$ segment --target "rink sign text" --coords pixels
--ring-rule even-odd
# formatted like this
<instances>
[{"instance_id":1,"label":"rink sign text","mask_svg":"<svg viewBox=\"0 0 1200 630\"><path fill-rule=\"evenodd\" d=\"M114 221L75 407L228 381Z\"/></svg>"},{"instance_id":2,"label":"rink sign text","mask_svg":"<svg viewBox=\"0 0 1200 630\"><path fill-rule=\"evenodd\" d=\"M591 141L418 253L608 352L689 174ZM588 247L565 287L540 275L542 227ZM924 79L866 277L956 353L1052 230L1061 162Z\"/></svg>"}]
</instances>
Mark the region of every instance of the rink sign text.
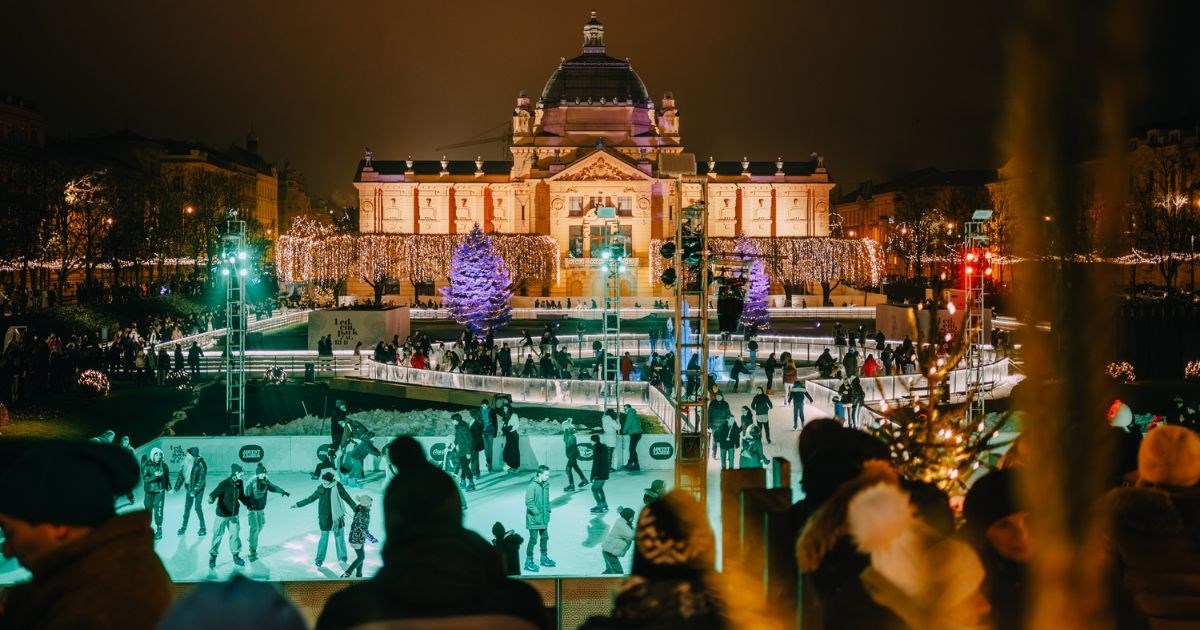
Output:
<instances>
[{"instance_id":1,"label":"rink sign text","mask_svg":"<svg viewBox=\"0 0 1200 630\"><path fill-rule=\"evenodd\" d=\"M262 461L264 456L264 451L262 447L254 444L249 444L241 447L239 451L239 458L242 462L249 463L257 463Z\"/></svg>"}]
</instances>

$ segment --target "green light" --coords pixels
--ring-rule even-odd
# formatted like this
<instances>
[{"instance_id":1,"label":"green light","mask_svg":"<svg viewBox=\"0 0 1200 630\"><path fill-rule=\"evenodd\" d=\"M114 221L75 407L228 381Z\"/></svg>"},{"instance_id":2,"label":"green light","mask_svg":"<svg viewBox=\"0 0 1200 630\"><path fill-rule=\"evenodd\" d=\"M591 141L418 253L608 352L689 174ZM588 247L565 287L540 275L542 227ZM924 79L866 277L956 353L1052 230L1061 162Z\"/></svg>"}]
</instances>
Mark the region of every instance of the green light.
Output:
<instances>
[{"instance_id":1,"label":"green light","mask_svg":"<svg viewBox=\"0 0 1200 630\"><path fill-rule=\"evenodd\" d=\"M627 266L623 263L621 263L618 267L618 271L623 273L627 270Z\"/></svg>"},{"instance_id":2,"label":"green light","mask_svg":"<svg viewBox=\"0 0 1200 630\"><path fill-rule=\"evenodd\" d=\"M244 260L248 257L247 256L246 252L240 250L237 254L237 258L240 260Z\"/></svg>"},{"instance_id":3,"label":"green light","mask_svg":"<svg viewBox=\"0 0 1200 630\"><path fill-rule=\"evenodd\" d=\"M238 274L239 276L244 277L248 275L248 271L244 268L242 268L238 270Z\"/></svg>"},{"instance_id":4,"label":"green light","mask_svg":"<svg viewBox=\"0 0 1200 630\"><path fill-rule=\"evenodd\" d=\"M611 257L611 252L607 250L606 250L602 252L601 257L602 259L607 260Z\"/></svg>"},{"instance_id":5,"label":"green light","mask_svg":"<svg viewBox=\"0 0 1200 630\"><path fill-rule=\"evenodd\" d=\"M221 272L222 276L228 276L230 275L230 271L227 267L222 267Z\"/></svg>"}]
</instances>

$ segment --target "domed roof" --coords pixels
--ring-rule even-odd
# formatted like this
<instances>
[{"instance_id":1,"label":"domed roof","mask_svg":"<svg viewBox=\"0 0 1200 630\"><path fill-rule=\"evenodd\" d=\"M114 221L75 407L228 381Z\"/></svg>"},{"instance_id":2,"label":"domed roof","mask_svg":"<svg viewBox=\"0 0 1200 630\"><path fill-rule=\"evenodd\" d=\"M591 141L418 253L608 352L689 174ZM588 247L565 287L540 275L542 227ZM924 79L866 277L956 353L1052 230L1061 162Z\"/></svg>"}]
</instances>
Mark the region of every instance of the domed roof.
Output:
<instances>
[{"instance_id":1,"label":"domed roof","mask_svg":"<svg viewBox=\"0 0 1200 630\"><path fill-rule=\"evenodd\" d=\"M602 98L606 103L615 101L623 103L630 101L635 105L650 106L653 102L640 78L627 60L620 60L607 55L603 41L603 28L593 11L589 20L584 27L584 39L583 54L568 60L564 60L548 80L540 100L546 106L554 106L564 101L568 104L599 104Z\"/></svg>"}]
</instances>

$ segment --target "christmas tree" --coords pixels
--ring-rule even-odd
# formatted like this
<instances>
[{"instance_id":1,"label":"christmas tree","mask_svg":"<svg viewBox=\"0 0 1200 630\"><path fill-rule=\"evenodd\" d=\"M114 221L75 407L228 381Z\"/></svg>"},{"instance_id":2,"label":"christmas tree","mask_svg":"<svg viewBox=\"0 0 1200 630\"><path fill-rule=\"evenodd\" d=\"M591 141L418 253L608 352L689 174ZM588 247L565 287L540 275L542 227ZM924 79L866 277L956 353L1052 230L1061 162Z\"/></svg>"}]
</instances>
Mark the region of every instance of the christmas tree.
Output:
<instances>
[{"instance_id":1,"label":"christmas tree","mask_svg":"<svg viewBox=\"0 0 1200 630\"><path fill-rule=\"evenodd\" d=\"M503 259L494 253L491 238L484 234L476 223L472 229L455 248L451 259L450 286L441 288L445 306L456 321L478 335L485 335L511 320L511 307L509 303L512 295L510 275Z\"/></svg>"},{"instance_id":2,"label":"christmas tree","mask_svg":"<svg viewBox=\"0 0 1200 630\"><path fill-rule=\"evenodd\" d=\"M767 302L770 284L763 261L757 257L760 253L758 248L751 239L743 235L738 238L735 244L735 256L746 260L750 260L748 284L742 315L740 320L743 327L748 330L753 329L759 332L768 330L770 326Z\"/></svg>"}]
</instances>

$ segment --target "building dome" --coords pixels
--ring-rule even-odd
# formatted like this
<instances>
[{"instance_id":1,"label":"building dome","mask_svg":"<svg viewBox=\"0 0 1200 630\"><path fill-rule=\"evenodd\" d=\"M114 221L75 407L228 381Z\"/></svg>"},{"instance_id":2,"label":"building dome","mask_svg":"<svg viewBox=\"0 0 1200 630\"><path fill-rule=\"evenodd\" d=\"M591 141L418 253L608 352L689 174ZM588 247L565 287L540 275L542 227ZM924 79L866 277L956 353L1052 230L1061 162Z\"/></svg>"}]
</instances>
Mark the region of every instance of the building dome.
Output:
<instances>
[{"instance_id":1,"label":"building dome","mask_svg":"<svg viewBox=\"0 0 1200 630\"><path fill-rule=\"evenodd\" d=\"M552 107L564 102L569 105L610 103L614 102L631 104L644 107L652 106L652 101L642 81L627 60L620 60L607 55L603 41L603 27L593 11L589 20L584 27L584 39L583 54L562 62L547 82L540 100L544 106Z\"/></svg>"}]
</instances>

